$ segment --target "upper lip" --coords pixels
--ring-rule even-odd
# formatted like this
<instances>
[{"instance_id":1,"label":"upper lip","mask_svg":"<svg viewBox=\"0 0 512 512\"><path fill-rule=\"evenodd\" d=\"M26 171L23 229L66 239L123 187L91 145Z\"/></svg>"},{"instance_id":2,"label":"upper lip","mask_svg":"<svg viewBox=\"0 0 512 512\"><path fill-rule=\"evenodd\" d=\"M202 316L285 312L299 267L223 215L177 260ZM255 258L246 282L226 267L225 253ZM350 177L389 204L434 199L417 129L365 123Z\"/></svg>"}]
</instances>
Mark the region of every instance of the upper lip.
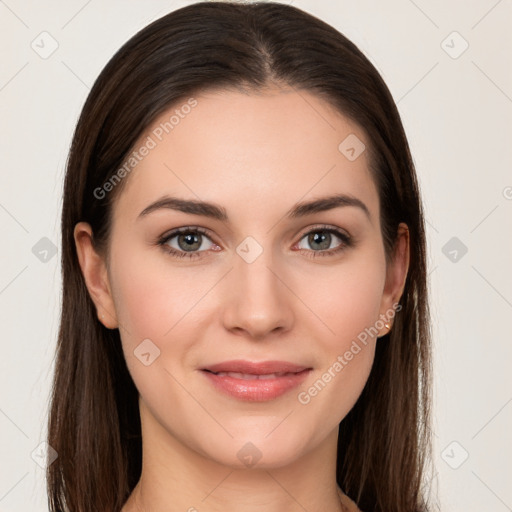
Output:
<instances>
[{"instance_id":1,"label":"upper lip","mask_svg":"<svg viewBox=\"0 0 512 512\"><path fill-rule=\"evenodd\" d=\"M310 368L306 366L298 365L290 362L280 361L271 361L253 362L242 360L232 360L215 364L202 368L202 370L207 370L215 373L224 372L232 372L257 375L261 375L279 373L297 373Z\"/></svg>"}]
</instances>

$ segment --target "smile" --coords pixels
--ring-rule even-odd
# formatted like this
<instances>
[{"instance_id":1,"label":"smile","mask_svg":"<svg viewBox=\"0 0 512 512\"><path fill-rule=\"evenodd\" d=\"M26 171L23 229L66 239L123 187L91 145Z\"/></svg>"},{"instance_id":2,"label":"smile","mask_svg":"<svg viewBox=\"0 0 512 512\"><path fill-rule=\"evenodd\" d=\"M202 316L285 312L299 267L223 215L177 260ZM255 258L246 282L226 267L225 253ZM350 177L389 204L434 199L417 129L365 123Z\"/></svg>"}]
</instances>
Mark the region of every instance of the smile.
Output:
<instances>
[{"instance_id":1,"label":"smile","mask_svg":"<svg viewBox=\"0 0 512 512\"><path fill-rule=\"evenodd\" d=\"M255 374L235 372L220 372L216 373L208 370L201 371L216 390L220 392L241 400L256 402L262 402L272 400L281 396L300 385L304 381L311 371L311 369L305 369L298 372L284 372L264 374Z\"/></svg>"}]
</instances>

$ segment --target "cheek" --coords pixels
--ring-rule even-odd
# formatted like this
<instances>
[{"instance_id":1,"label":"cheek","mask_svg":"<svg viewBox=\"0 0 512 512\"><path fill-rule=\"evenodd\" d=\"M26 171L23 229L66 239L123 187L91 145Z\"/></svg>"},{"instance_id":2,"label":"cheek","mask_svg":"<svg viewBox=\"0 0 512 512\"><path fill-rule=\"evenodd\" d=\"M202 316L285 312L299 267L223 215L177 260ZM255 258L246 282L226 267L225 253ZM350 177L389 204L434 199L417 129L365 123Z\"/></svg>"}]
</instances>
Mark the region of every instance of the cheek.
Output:
<instances>
[{"instance_id":1,"label":"cheek","mask_svg":"<svg viewBox=\"0 0 512 512\"><path fill-rule=\"evenodd\" d=\"M162 389L169 386L170 375L162 371L164 367L173 373L177 367L183 364L183 358L194 341L193 330L196 324L191 319L199 308L194 307L211 286L195 273L182 267L170 270L168 264L164 269L159 262L155 264L142 254L123 254L119 249L118 255L111 279L125 360L136 386L143 395L153 389ZM144 366L144 356L152 362L149 366Z\"/></svg>"},{"instance_id":2,"label":"cheek","mask_svg":"<svg viewBox=\"0 0 512 512\"><path fill-rule=\"evenodd\" d=\"M177 383L182 381L182 368L186 355L197 339L197 326L194 315L200 314L201 309L198 303L212 285L208 280L189 269L183 268L169 269L171 265L159 262L150 262L147 256L133 254L118 258L111 280L113 288L123 350L128 369L140 394L150 405L153 415L157 416L167 410L169 403L180 403L190 398Z\"/></svg>"},{"instance_id":3,"label":"cheek","mask_svg":"<svg viewBox=\"0 0 512 512\"><path fill-rule=\"evenodd\" d=\"M198 302L210 286L201 273L187 268L172 267L165 259L165 255L157 258L147 256L147 251L142 251L138 254L134 253L118 257L114 274L112 278L118 322L125 327L125 333L135 342L147 338L160 340L174 328Z\"/></svg>"},{"instance_id":4,"label":"cheek","mask_svg":"<svg viewBox=\"0 0 512 512\"><path fill-rule=\"evenodd\" d=\"M323 338L327 344L330 352L334 350L341 350L367 328L373 325L378 320L385 278L385 265L379 258L369 255L360 254L335 267L312 274L302 283L301 296L308 299L304 301L320 320L319 324L327 335Z\"/></svg>"},{"instance_id":5,"label":"cheek","mask_svg":"<svg viewBox=\"0 0 512 512\"><path fill-rule=\"evenodd\" d=\"M306 405L311 413L327 415L334 422L345 416L356 402L367 380L372 367L374 357L377 331L375 325L378 320L385 276L385 267L379 258L358 256L358 260L352 264L341 265L336 269L329 269L328 279L323 279L318 274L316 284L325 283L323 287L316 287L313 295L309 294L311 310L315 310L322 322L316 321L315 332L325 334L317 336L318 353L322 356L320 368L310 380L302 395L298 397L301 404Z\"/></svg>"}]
</instances>

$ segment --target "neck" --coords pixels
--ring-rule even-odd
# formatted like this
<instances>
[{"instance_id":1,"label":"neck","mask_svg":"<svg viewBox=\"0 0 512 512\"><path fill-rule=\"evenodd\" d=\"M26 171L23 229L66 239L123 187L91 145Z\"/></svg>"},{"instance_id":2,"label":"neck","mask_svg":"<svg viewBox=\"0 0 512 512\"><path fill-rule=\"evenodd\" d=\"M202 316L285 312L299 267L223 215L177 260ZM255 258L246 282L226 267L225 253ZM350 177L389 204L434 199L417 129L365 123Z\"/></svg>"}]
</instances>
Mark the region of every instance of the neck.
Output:
<instances>
[{"instance_id":1,"label":"neck","mask_svg":"<svg viewBox=\"0 0 512 512\"><path fill-rule=\"evenodd\" d=\"M290 512L321 509L342 512L347 511L344 498L336 483L336 465L337 429L327 436L322 443L298 459L265 465L263 459L253 467L243 468L222 464L193 449L184 442L171 435L141 404L141 413L143 440L143 462L140 480L121 512L198 512L206 510L210 512L258 512L263 509L267 512Z\"/></svg>"}]
</instances>

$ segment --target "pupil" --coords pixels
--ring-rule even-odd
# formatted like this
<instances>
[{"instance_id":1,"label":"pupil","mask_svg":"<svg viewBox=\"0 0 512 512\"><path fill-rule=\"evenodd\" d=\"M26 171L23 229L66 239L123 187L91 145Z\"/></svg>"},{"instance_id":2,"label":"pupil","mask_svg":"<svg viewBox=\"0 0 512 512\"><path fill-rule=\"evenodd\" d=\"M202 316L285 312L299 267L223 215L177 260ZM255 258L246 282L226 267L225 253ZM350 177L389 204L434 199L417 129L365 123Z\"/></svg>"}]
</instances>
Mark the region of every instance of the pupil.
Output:
<instances>
[{"instance_id":1,"label":"pupil","mask_svg":"<svg viewBox=\"0 0 512 512\"><path fill-rule=\"evenodd\" d=\"M328 233L324 231L320 232L319 232L312 234L314 235L310 235L310 243L320 244L321 245L320 249L326 249L329 247L330 243L330 233ZM324 233L319 235L318 233Z\"/></svg>"},{"instance_id":2,"label":"pupil","mask_svg":"<svg viewBox=\"0 0 512 512\"><path fill-rule=\"evenodd\" d=\"M184 234L186 235L182 235L178 238L178 242L180 246L180 248L185 249L183 250L195 249L199 248L201 244L196 240L198 240L198 236L193 234ZM183 247L181 243L184 239L185 241L185 247ZM194 244L196 245L194 248Z\"/></svg>"}]
</instances>

